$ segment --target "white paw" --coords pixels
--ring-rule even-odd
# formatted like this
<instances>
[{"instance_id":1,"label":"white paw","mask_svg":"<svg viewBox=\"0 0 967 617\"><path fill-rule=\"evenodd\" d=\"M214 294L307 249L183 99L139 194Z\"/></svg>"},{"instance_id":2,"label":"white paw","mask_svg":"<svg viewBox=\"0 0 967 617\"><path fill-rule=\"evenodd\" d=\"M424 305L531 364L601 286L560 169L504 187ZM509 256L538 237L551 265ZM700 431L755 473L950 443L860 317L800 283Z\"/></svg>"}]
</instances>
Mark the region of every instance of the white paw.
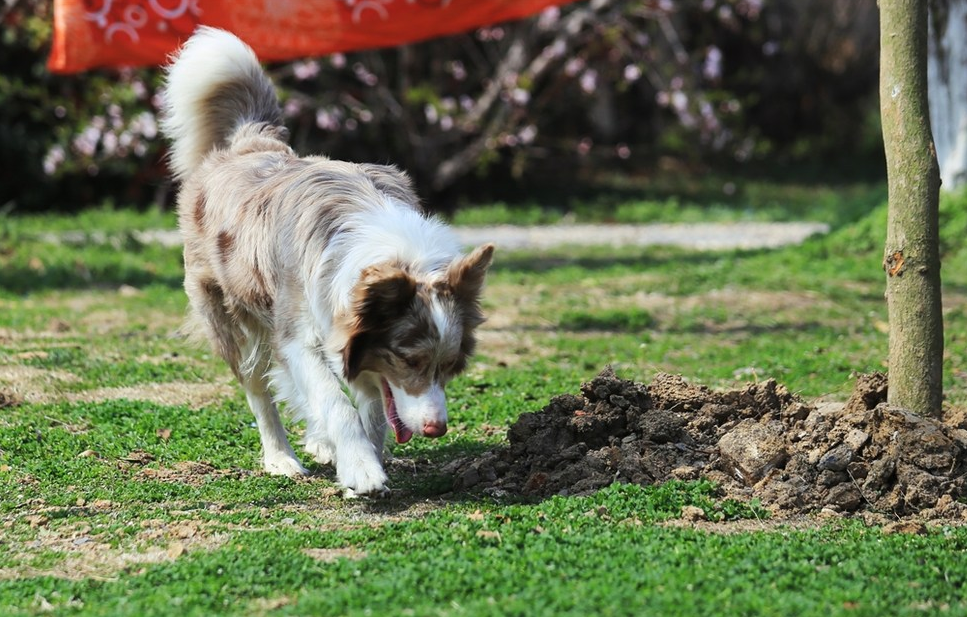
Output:
<instances>
[{"instance_id":1,"label":"white paw","mask_svg":"<svg viewBox=\"0 0 967 617\"><path fill-rule=\"evenodd\" d=\"M339 482L346 490L346 497L351 498L366 495L386 495L389 491L386 485L388 477L377 461L368 462L357 459L357 460L337 465L337 478Z\"/></svg>"},{"instance_id":2,"label":"white paw","mask_svg":"<svg viewBox=\"0 0 967 617\"><path fill-rule=\"evenodd\" d=\"M324 465L331 464L334 460L334 450L331 445L321 441L305 443L305 449L313 458L317 462Z\"/></svg>"},{"instance_id":3,"label":"white paw","mask_svg":"<svg viewBox=\"0 0 967 617\"><path fill-rule=\"evenodd\" d=\"M291 454L280 452L271 455L267 453L264 459L264 470L268 473L274 475L284 475L290 477L294 477L309 474L308 470Z\"/></svg>"}]
</instances>

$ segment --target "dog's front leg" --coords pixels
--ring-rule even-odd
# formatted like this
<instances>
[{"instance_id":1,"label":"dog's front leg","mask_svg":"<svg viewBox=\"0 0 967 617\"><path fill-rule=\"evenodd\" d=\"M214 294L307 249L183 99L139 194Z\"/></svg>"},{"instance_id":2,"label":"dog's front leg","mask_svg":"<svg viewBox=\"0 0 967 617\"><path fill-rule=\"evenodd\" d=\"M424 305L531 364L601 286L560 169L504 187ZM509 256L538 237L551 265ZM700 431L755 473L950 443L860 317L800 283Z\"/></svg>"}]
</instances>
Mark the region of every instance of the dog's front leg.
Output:
<instances>
[{"instance_id":1,"label":"dog's front leg","mask_svg":"<svg viewBox=\"0 0 967 617\"><path fill-rule=\"evenodd\" d=\"M283 393L284 398L303 401L305 409L301 410L307 422L307 448L311 453L316 447L315 441L322 441L321 446L332 445L338 481L347 491L347 496L385 493L387 478L377 451L358 412L342 389L342 385L315 350L311 349L300 341L293 341L282 348L283 364L291 380L291 386L300 391L295 393Z\"/></svg>"}]
</instances>

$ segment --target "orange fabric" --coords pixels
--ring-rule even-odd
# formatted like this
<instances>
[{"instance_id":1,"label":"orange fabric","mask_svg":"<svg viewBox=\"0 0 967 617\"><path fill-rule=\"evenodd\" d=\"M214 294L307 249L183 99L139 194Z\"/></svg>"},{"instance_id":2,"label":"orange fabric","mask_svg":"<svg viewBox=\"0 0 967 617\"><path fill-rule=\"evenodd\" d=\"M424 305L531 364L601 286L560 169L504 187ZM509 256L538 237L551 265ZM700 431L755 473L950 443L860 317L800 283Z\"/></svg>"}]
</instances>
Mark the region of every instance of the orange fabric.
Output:
<instances>
[{"instance_id":1,"label":"orange fabric","mask_svg":"<svg viewBox=\"0 0 967 617\"><path fill-rule=\"evenodd\" d=\"M47 67L53 72L70 73L97 67L139 66L161 64L200 25L210 25L232 31L254 48L261 59L271 61L404 44L527 16L550 6L566 4L575 0L54 0L54 40Z\"/></svg>"}]
</instances>

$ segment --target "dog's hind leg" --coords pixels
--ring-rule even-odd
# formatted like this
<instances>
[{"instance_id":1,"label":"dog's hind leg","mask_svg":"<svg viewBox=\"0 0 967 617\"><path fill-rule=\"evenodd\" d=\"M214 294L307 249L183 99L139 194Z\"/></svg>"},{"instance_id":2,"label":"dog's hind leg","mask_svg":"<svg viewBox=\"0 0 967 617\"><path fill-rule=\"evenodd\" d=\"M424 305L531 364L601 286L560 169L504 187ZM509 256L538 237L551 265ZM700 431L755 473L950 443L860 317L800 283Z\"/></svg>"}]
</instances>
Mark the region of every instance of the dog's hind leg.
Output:
<instances>
[{"instance_id":1,"label":"dog's hind leg","mask_svg":"<svg viewBox=\"0 0 967 617\"><path fill-rule=\"evenodd\" d=\"M268 382L263 372L247 378L243 383L249 405L255 416L263 448L263 465L266 472L275 475L297 476L308 474L307 469L300 463L287 438L286 433L276 406L269 392Z\"/></svg>"},{"instance_id":2,"label":"dog's hind leg","mask_svg":"<svg viewBox=\"0 0 967 617\"><path fill-rule=\"evenodd\" d=\"M266 374L269 362L268 352L258 347L258 342L243 333L243 326L230 316L225 307L224 293L214 280L194 276L190 270L186 274L185 287L190 300L195 324L204 332L215 352L226 361L245 390L249 405L256 418L263 449L263 468L270 474L291 476L308 474L307 470L302 466L289 443L275 404L270 396Z\"/></svg>"}]
</instances>

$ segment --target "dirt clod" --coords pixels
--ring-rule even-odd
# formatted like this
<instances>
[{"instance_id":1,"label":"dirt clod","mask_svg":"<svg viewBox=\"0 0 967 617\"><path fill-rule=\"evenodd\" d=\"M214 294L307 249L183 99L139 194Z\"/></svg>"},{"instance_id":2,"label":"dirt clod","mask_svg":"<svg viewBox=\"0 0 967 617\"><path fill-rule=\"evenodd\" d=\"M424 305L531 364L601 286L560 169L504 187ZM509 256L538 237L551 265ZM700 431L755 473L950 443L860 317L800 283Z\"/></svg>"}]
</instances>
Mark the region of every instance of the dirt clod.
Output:
<instances>
[{"instance_id":1,"label":"dirt clod","mask_svg":"<svg viewBox=\"0 0 967 617\"><path fill-rule=\"evenodd\" d=\"M895 517L925 512L964 518L960 498L967 494L967 430L889 406L886 402L887 380L883 374L862 375L846 405L825 403L810 406L773 380L722 392L694 385L677 376L660 374L648 385L621 379L609 368L581 387L580 395L565 394L553 398L542 411L522 414L508 432L508 444L476 458L455 461L445 470L455 478L455 489L502 495L533 497L587 493L615 482L651 484L669 480L708 477L719 482L727 496L743 499L756 498L777 512L789 514L818 511L834 513L879 512Z\"/></svg>"}]
</instances>

